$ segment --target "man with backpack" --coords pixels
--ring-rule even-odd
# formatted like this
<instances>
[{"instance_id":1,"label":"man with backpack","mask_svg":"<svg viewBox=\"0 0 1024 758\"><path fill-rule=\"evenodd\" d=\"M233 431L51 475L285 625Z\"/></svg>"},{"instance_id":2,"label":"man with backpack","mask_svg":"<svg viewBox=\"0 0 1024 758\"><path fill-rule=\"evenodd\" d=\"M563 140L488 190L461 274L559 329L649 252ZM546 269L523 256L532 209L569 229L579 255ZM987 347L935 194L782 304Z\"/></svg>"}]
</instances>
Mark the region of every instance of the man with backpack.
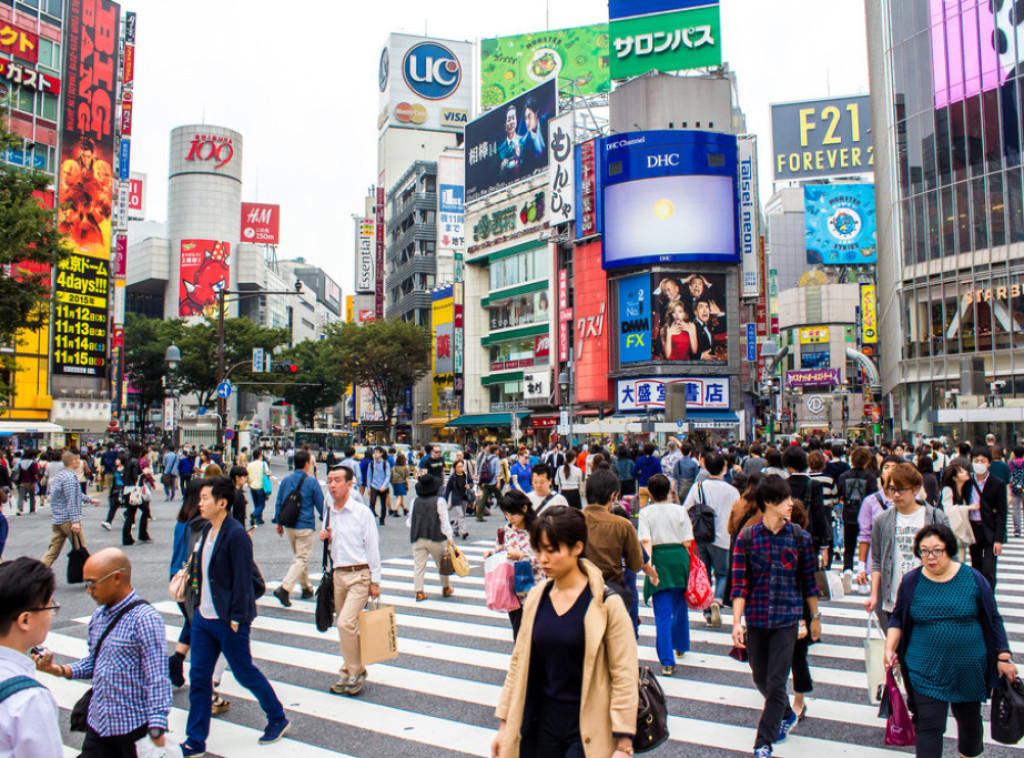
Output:
<instances>
[{"instance_id":1,"label":"man with backpack","mask_svg":"<svg viewBox=\"0 0 1024 758\"><path fill-rule=\"evenodd\" d=\"M714 451L705 451L703 461L708 478L692 486L683 505L689 514L699 555L714 586L714 600L704 614L709 627L718 627L722 624L720 611L725 589L730 543L730 536L728 532L728 522L732 506L737 501L737 490L723 480L726 461L723 455Z\"/></svg>"},{"instance_id":2,"label":"man with backpack","mask_svg":"<svg viewBox=\"0 0 1024 758\"><path fill-rule=\"evenodd\" d=\"M316 540L317 533L315 529L317 516L323 517L324 499L323 492L314 474L315 466L310 453L302 448L294 453L294 471L282 480L278 491L274 521L278 535L287 534L294 556L294 562L289 568L280 585L273 593L284 607L291 606L290 593L297 582L302 584L302 599L313 598L314 592L308 576L308 562Z\"/></svg>"},{"instance_id":3,"label":"man with backpack","mask_svg":"<svg viewBox=\"0 0 1024 758\"><path fill-rule=\"evenodd\" d=\"M839 476L837 487L837 494L842 507L843 535L843 574L844 590L849 593L853 575L854 559L856 554L860 529L858 519L863 502L866 497L877 491L878 487L875 475L867 469L871 462L871 453L867 447L856 447L851 454L851 469Z\"/></svg>"},{"instance_id":4,"label":"man with backpack","mask_svg":"<svg viewBox=\"0 0 1024 758\"><path fill-rule=\"evenodd\" d=\"M792 497L802 502L809 517L809 531L812 537L816 554L820 556L820 563L823 567L828 565L832 543L831 515L825 512L823 489L819 482L814 481L807 475L808 465L808 455L800 446L790 446L783 452L782 459L788 475L787 481L791 489Z\"/></svg>"},{"instance_id":5,"label":"man with backpack","mask_svg":"<svg viewBox=\"0 0 1024 758\"><path fill-rule=\"evenodd\" d=\"M497 507L500 501L501 493L499 484L500 472L500 462L497 454L499 449L496 444L492 444L487 449L480 463L478 481L482 490L482 501L476 509L476 519L483 522L491 507Z\"/></svg>"}]
</instances>

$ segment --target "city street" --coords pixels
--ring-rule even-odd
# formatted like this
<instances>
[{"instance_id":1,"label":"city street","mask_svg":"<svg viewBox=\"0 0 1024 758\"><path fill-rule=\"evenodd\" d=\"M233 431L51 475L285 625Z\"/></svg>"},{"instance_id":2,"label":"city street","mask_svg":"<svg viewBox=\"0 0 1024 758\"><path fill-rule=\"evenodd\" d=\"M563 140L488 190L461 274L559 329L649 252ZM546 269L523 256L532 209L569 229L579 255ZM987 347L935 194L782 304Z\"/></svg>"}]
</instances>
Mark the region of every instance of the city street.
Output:
<instances>
[{"instance_id":1,"label":"city street","mask_svg":"<svg viewBox=\"0 0 1024 758\"><path fill-rule=\"evenodd\" d=\"M292 607L285 610L269 593L261 599L253 633L253 653L285 705L294 726L289 739L258 753L292 758L410 756L486 756L496 725L493 711L508 663L512 635L506 618L485 608L481 560L500 522L493 515L486 524L470 521L471 536L465 547L474 569L469 578L454 578L455 597L442 601L436 575L428 573L427 602L413 600L412 563L404 520L391 521L381 530L384 567L383 598L397 610L400 657L371 667L364 693L354 700L327 693L339 663L336 633L319 634L313 623L314 604L293 594ZM730 659L729 614L720 629L706 629L701 614L691 614L692 649L671 677L658 677L669 700L671 741L650 756L736 756L749 753L762 701L751 684L748 666ZM880 758L893 752L883 746L884 722L867 702L862 648L866 616L858 596L824 604L823 643L811 647L815 692L808 699L808 717L775 752L787 758L832 757ZM182 619L167 595L168 563L175 507L157 494L151 544L130 547L136 589L163 613L169 641L176 638ZM210 754L232 758L251 755L265 722L250 693L238 686L228 672L220 690L232 703L230 711L215 719L209 743ZM85 653L86 622L94 606L82 587L65 584L66 557L56 564L60 610L46 644L65 662ZM999 603L1013 647L1024 643L1024 542L1010 543L1000 561ZM6 507L12 533L4 556L42 555L49 535L49 512L17 517ZM256 557L271 590L291 563L287 543L267 525L256 533ZM81 736L67 732L67 712L88 684L44 677L61 705L66 755L76 755ZM86 542L91 551L120 542L118 533L101 529L102 508L90 508L85 515ZM652 611L641 607L640 658L657 673ZM181 738L188 706L187 688L176 691L171 723L174 737ZM986 756L1016 756L1016 749L987 743ZM275 478L287 474L283 465L274 465ZM318 556L311 561L311 571L319 578ZM951 720L947 738L956 733ZM947 739L948 756L955 743Z\"/></svg>"}]
</instances>

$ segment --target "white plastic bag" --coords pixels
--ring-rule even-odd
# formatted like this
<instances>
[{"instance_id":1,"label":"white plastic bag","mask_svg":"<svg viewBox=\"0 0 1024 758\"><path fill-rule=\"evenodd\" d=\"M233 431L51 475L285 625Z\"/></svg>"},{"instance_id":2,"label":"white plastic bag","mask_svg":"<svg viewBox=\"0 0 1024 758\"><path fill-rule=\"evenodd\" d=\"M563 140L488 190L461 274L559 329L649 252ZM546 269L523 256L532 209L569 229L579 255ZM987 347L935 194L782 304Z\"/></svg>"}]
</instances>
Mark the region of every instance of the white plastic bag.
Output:
<instances>
[{"instance_id":1,"label":"white plastic bag","mask_svg":"<svg viewBox=\"0 0 1024 758\"><path fill-rule=\"evenodd\" d=\"M136 742L136 752L137 758L183 758L183 753L178 743L171 740L169 736L165 734L165 745L161 747L156 746L148 736L145 736Z\"/></svg>"},{"instance_id":2,"label":"white plastic bag","mask_svg":"<svg viewBox=\"0 0 1024 758\"><path fill-rule=\"evenodd\" d=\"M872 705L879 705L886 682L886 671L884 663L885 636L878 624L875 614L869 611L867 622L867 629L864 646L868 691L868 702ZM878 630L878 634L873 634L873 629Z\"/></svg>"}]
</instances>

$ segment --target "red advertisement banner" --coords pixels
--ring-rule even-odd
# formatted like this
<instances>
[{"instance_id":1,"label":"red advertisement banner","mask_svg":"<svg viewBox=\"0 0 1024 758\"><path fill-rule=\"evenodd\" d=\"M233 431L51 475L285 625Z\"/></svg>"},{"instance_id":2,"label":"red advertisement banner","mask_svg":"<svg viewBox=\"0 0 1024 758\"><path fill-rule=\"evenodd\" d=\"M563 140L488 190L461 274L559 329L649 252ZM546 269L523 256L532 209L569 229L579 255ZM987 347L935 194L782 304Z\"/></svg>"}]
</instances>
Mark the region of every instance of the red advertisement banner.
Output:
<instances>
[{"instance_id":1,"label":"red advertisement banner","mask_svg":"<svg viewBox=\"0 0 1024 758\"><path fill-rule=\"evenodd\" d=\"M131 87L134 80L134 71L135 49L135 45L125 45L124 49L123 62L122 82L124 86Z\"/></svg>"},{"instance_id":2,"label":"red advertisement banner","mask_svg":"<svg viewBox=\"0 0 1024 758\"><path fill-rule=\"evenodd\" d=\"M178 315L184 317L205 314L211 316L217 315L217 302L220 291L229 286L229 275L230 243L210 240L190 240L181 240L180 251L179 299Z\"/></svg>"},{"instance_id":3,"label":"red advertisement banner","mask_svg":"<svg viewBox=\"0 0 1024 758\"><path fill-rule=\"evenodd\" d=\"M37 34L20 28L8 22L2 22L0 26L0 51L15 56L32 63L38 63L38 54L39 38Z\"/></svg>"},{"instance_id":4,"label":"red advertisement banner","mask_svg":"<svg viewBox=\"0 0 1024 758\"><path fill-rule=\"evenodd\" d=\"M607 294L607 276L601 265L601 242L592 242L575 248L575 317L574 326L576 402L583 403L607 402L610 398L609 387L609 338L608 315L606 310Z\"/></svg>"},{"instance_id":5,"label":"red advertisement banner","mask_svg":"<svg viewBox=\"0 0 1024 758\"><path fill-rule=\"evenodd\" d=\"M133 178L129 180L129 210L142 212L143 208L143 180Z\"/></svg>"},{"instance_id":6,"label":"red advertisement banner","mask_svg":"<svg viewBox=\"0 0 1024 758\"><path fill-rule=\"evenodd\" d=\"M120 6L110 0L70 0L65 21L65 88L59 198L62 205L59 216L59 230L69 235L76 248L86 254L109 258L111 243L111 224L115 117L114 112L117 77L119 20Z\"/></svg>"},{"instance_id":7,"label":"red advertisement banner","mask_svg":"<svg viewBox=\"0 0 1024 758\"><path fill-rule=\"evenodd\" d=\"M116 239L115 254L115 260L114 273L116 278L120 280L124 280L126 272L127 236L123 234L119 234Z\"/></svg>"},{"instance_id":8,"label":"red advertisement banner","mask_svg":"<svg viewBox=\"0 0 1024 758\"><path fill-rule=\"evenodd\" d=\"M279 244L280 205L242 202L241 206L242 210L241 223L241 241L259 244Z\"/></svg>"},{"instance_id":9,"label":"red advertisement banner","mask_svg":"<svg viewBox=\"0 0 1024 758\"><path fill-rule=\"evenodd\" d=\"M0 77L8 81L13 85L28 89L44 92L56 95L60 95L60 80L35 69L24 66L17 62L0 59Z\"/></svg>"},{"instance_id":10,"label":"red advertisement banner","mask_svg":"<svg viewBox=\"0 0 1024 758\"><path fill-rule=\"evenodd\" d=\"M128 100L124 100L122 103L121 118L121 128L122 136L127 137L131 137L132 133L132 127L133 105L132 101Z\"/></svg>"}]
</instances>

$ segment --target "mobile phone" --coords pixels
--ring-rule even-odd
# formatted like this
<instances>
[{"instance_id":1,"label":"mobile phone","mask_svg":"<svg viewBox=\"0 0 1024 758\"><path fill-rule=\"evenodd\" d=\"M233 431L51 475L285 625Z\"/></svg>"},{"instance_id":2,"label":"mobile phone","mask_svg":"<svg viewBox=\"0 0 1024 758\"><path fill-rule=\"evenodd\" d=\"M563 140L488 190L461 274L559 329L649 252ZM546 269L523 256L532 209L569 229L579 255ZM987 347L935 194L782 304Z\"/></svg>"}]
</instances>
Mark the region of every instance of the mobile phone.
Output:
<instances>
[{"instance_id":1,"label":"mobile phone","mask_svg":"<svg viewBox=\"0 0 1024 758\"><path fill-rule=\"evenodd\" d=\"M47 655L51 652L48 649L42 646L34 646L29 651L31 655L43 656Z\"/></svg>"},{"instance_id":2,"label":"mobile phone","mask_svg":"<svg viewBox=\"0 0 1024 758\"><path fill-rule=\"evenodd\" d=\"M505 534L503 527L497 530L497 545L500 547L504 546Z\"/></svg>"}]
</instances>

